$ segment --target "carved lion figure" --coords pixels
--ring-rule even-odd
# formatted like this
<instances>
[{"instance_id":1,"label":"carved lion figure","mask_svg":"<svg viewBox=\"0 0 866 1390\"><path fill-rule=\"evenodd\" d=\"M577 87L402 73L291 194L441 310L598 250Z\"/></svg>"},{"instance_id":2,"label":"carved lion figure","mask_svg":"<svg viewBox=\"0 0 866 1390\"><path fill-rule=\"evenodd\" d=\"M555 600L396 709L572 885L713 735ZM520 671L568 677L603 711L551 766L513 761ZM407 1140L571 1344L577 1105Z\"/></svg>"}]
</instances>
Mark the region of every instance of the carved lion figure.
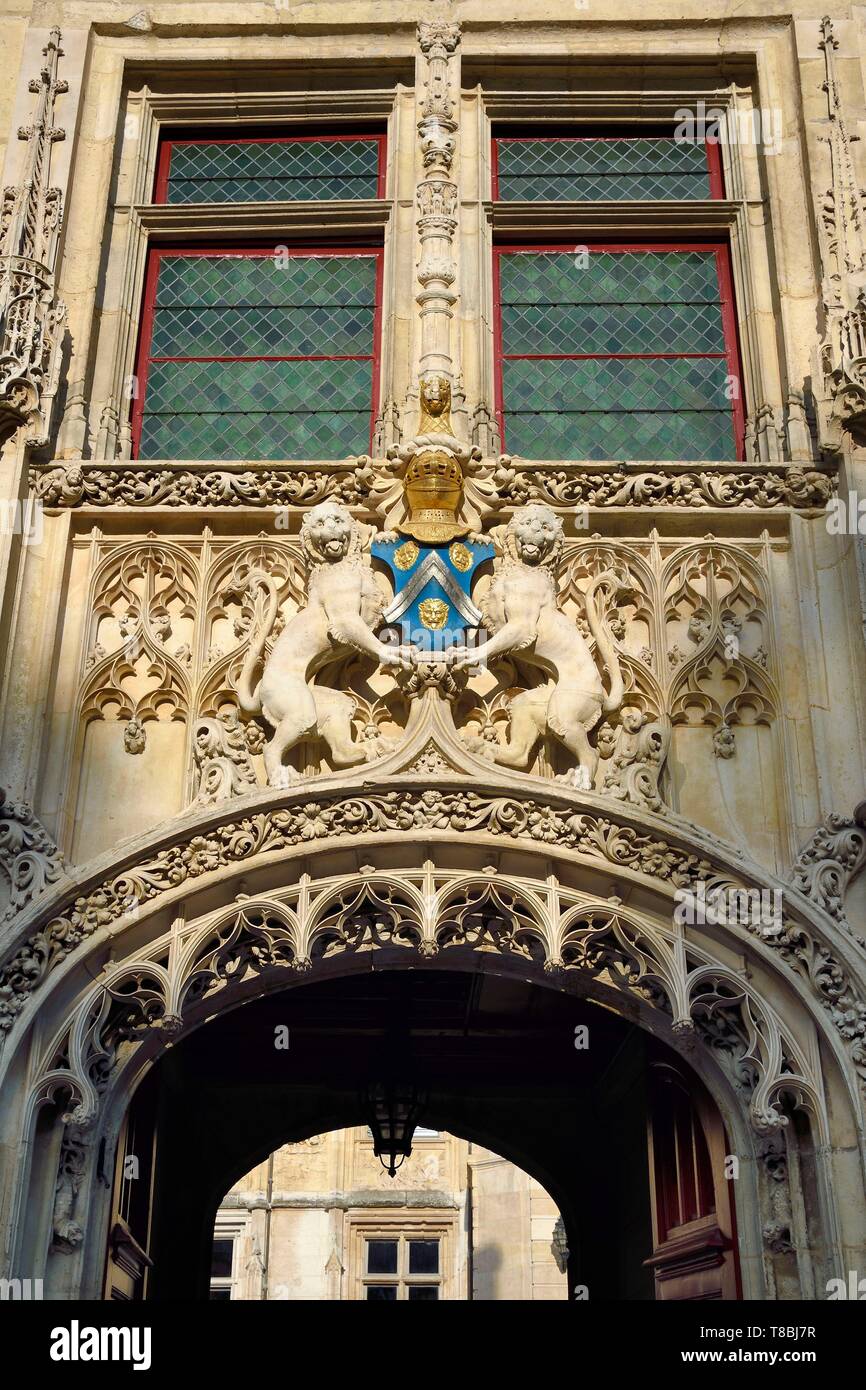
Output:
<instances>
[{"instance_id":1,"label":"carved lion figure","mask_svg":"<svg viewBox=\"0 0 866 1390\"><path fill-rule=\"evenodd\" d=\"M505 744L491 744L481 739L471 739L473 749L509 767L526 768L541 737L550 732L577 758L578 766L570 777L578 787L591 789L599 756L587 737L603 713L618 711L623 699L623 681L614 645L596 606L596 591L609 584L619 593L625 588L614 571L605 571L594 579L585 593L586 618L609 676L609 691L605 690L589 646L576 625L557 606L555 576L563 541L562 523L553 511L544 505L531 504L516 511L504 532L503 556L484 604L484 624L493 635L476 649L453 648L447 655L456 667L479 664L513 653L548 676L545 685L518 694L510 703L510 733Z\"/></svg>"},{"instance_id":2,"label":"carved lion figure","mask_svg":"<svg viewBox=\"0 0 866 1390\"><path fill-rule=\"evenodd\" d=\"M386 646L373 635L382 613L383 597L370 568L362 561L360 529L344 507L327 501L313 507L302 523L300 538L309 569L307 605L288 620L261 672L267 641L278 615L278 591L273 578L260 569L247 576L250 587L262 586L268 595L264 620L253 635L237 685L240 707L249 715L263 715L274 731L263 752L269 785L286 786L298 776L284 764L285 756L300 740L318 735L326 742L336 765L348 766L366 761L370 746L353 742L351 722L356 705L349 694L315 684L316 673L349 648L375 658L382 666L411 666L411 649Z\"/></svg>"}]
</instances>

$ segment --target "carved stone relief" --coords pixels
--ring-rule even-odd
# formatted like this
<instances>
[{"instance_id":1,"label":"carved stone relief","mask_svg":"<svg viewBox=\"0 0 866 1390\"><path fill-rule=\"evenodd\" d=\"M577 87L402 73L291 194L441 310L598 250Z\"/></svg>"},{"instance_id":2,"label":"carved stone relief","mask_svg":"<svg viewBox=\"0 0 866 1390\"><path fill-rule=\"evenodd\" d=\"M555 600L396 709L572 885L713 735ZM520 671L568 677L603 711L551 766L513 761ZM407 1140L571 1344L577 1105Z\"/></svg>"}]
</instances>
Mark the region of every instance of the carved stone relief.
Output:
<instances>
[{"instance_id":1,"label":"carved stone relief","mask_svg":"<svg viewBox=\"0 0 866 1390\"><path fill-rule=\"evenodd\" d=\"M793 868L791 877L793 884L850 931L844 909L844 892L866 863L866 801L857 806L853 820L837 813L830 813L801 852Z\"/></svg>"},{"instance_id":2,"label":"carved stone relief","mask_svg":"<svg viewBox=\"0 0 866 1390\"><path fill-rule=\"evenodd\" d=\"M561 517L546 505L528 504L506 525L470 537L473 548L490 538L496 553L493 577L466 575L486 637L480 646L437 651L385 644L378 638L387 599L384 577L373 572L367 548L374 534L337 503L326 502L304 512L299 537L182 544L158 541L103 543L94 572L79 707L82 724L96 717L120 720L127 754L145 752L151 720L182 720L187 726L188 803L233 795L383 758L404 739L415 701L430 688L453 705L453 720L471 752L495 763L573 782L584 789L661 811L667 799L664 774L671 724L704 724L717 758L734 757L736 725L771 721L778 706L773 676L773 645L759 545L736 548L718 541L670 543L564 539ZM423 524L429 489L418 503L405 476L394 484L409 501L401 530ZM243 748L235 723L240 708L249 719ZM457 493L436 514L459 515ZM436 479L436 502L446 502L443 479ZM400 585L402 551L391 567ZM272 751L261 758L268 723Z\"/></svg>"},{"instance_id":3,"label":"carved stone relief","mask_svg":"<svg viewBox=\"0 0 866 1390\"><path fill-rule=\"evenodd\" d=\"M670 464L648 470L644 464L591 465L563 462L554 466L501 455L497 460L482 444L476 460L467 459L466 492L477 497L474 526L480 526L479 503L492 509L538 501L559 509L586 505L598 508L664 508L769 510L790 507L807 511L823 509L837 486L834 473L795 465L768 465L758 470L746 465L707 465L699 472ZM386 458L396 457L400 435L399 412L393 401L383 409L378 459L374 462L365 456L329 468L298 471L291 467L250 469L131 462L117 468L87 462L34 466L29 474L32 494L48 508L175 508L310 507L329 499L351 506L363 505L372 494L394 486Z\"/></svg>"},{"instance_id":4,"label":"carved stone relief","mask_svg":"<svg viewBox=\"0 0 866 1390\"><path fill-rule=\"evenodd\" d=\"M267 660L263 661L265 645L278 613L277 589L269 575L260 570L247 577L249 586L261 586L267 594L266 612L253 634L238 682L239 705L247 715L263 715L274 731L263 752L269 785L284 786L293 778L284 756L303 739L318 736L326 742L335 765L349 766L366 761L377 752L374 744L352 740L352 718L357 707L349 693L312 680L318 668L347 649L372 657L383 667L409 666L411 657L403 647L387 647L373 634L380 625L385 598L362 554L362 532L346 510L333 503L322 503L305 517L300 539L309 567L306 605L285 625Z\"/></svg>"},{"instance_id":5,"label":"carved stone relief","mask_svg":"<svg viewBox=\"0 0 866 1390\"><path fill-rule=\"evenodd\" d=\"M665 935L627 910L617 898L591 902L560 888L553 877L534 887L501 876L438 872L431 862L395 877L371 868L354 877L318 882L312 879L259 900L245 897L197 924L168 970L165 943L153 949L159 961L127 963L92 991L71 1023L67 1048L51 1055L43 1087L66 1087L81 1097L76 1121L91 1120L123 1044L135 1046L153 1028L182 1028L182 1020L216 995L277 972L311 972L321 960L394 948L427 956L468 951L516 957L531 967L569 979L585 975L662 1013L678 1039L693 1046L702 1038L719 1056L743 1096L758 1134L774 1134L787 1123L780 1102L785 1096L807 1109L820 1105L820 1090L807 1060L771 1008L734 973L690 950L687 958L675 952ZM62 1188L63 1219L69 1220L74 1206L74 1164Z\"/></svg>"},{"instance_id":6,"label":"carved stone relief","mask_svg":"<svg viewBox=\"0 0 866 1390\"><path fill-rule=\"evenodd\" d=\"M12 919L30 901L59 880L64 872L63 860L52 839L26 803L10 801L0 788L0 870L7 882L8 898L0 918L0 922Z\"/></svg>"},{"instance_id":7,"label":"carved stone relief","mask_svg":"<svg viewBox=\"0 0 866 1390\"><path fill-rule=\"evenodd\" d=\"M466 735L471 748L501 764L524 771L531 762L538 741L549 733L561 742L576 761L575 769L564 775L588 791L593 785L599 756L587 737L604 714L619 711L623 696L623 680L614 643L598 612L596 590L607 584L617 594L624 588L621 577L609 569L595 578L584 593L585 617L606 669L609 684L605 690L585 637L557 605L556 579L563 541L562 523L551 509L537 504L520 509L498 538L500 555L499 569L486 595L482 621L491 635L478 647L451 653L454 666L480 665L501 657L515 656L545 674L545 682L519 694L510 701L508 737L503 743L482 735Z\"/></svg>"}]
</instances>

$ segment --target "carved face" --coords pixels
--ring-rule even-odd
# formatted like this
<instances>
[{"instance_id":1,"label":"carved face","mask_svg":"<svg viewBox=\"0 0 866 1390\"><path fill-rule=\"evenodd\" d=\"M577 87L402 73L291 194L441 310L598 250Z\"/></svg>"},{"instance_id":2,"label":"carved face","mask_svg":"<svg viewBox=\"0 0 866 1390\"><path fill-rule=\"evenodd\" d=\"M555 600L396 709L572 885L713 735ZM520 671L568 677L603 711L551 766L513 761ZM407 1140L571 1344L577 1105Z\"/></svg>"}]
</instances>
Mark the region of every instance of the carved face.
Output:
<instances>
[{"instance_id":1,"label":"carved face","mask_svg":"<svg viewBox=\"0 0 866 1390\"><path fill-rule=\"evenodd\" d=\"M522 563L531 566L543 565L558 548L561 543L563 534L560 520L550 508L540 505L531 505L518 510L509 524L508 530L513 539L517 556Z\"/></svg>"},{"instance_id":2,"label":"carved face","mask_svg":"<svg viewBox=\"0 0 866 1390\"><path fill-rule=\"evenodd\" d=\"M435 418L441 416L450 406L450 387L447 378L441 377L426 377L421 384L421 393L422 403L427 413Z\"/></svg>"},{"instance_id":3,"label":"carved face","mask_svg":"<svg viewBox=\"0 0 866 1390\"><path fill-rule=\"evenodd\" d=\"M317 559L333 563L340 561L348 554L353 534L354 522L349 512L339 504L325 502L314 507L304 521L301 533L302 542L309 553Z\"/></svg>"},{"instance_id":4,"label":"carved face","mask_svg":"<svg viewBox=\"0 0 866 1390\"><path fill-rule=\"evenodd\" d=\"M625 706L622 710L620 716L621 725L627 733L637 733L641 728L644 721L644 716L642 711L636 707L632 706Z\"/></svg>"}]
</instances>

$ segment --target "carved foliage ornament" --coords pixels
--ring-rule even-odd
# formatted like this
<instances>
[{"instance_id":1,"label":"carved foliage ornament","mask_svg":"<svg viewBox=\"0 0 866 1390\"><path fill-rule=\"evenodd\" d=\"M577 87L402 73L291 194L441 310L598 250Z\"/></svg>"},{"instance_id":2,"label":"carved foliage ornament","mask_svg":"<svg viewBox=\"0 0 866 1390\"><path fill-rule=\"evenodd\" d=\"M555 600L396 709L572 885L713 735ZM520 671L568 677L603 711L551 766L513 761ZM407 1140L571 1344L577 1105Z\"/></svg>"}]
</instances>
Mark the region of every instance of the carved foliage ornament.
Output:
<instances>
[{"instance_id":1,"label":"carved foliage ornament","mask_svg":"<svg viewBox=\"0 0 866 1390\"><path fill-rule=\"evenodd\" d=\"M9 900L0 921L10 920L30 901L62 877L64 870L63 860L53 841L27 804L8 800L0 788L0 870L8 882Z\"/></svg>"},{"instance_id":2,"label":"carved foliage ornament","mask_svg":"<svg viewBox=\"0 0 866 1390\"><path fill-rule=\"evenodd\" d=\"M866 863L866 802L859 804L853 820L837 813L830 813L801 852L792 870L792 881L797 888L850 931L843 905L845 891Z\"/></svg>"},{"instance_id":3,"label":"carved foliage ornament","mask_svg":"<svg viewBox=\"0 0 866 1390\"><path fill-rule=\"evenodd\" d=\"M397 831L412 835L432 831L483 834L565 847L616 869L627 868L675 887L692 887L700 882L718 881L710 862L656 837L567 806L556 806L514 796L493 798L462 790L444 793L432 789L421 794L409 790L320 800L255 814L179 840L138 865L82 895L38 930L0 969L0 1030L8 1030L46 976L89 935L125 915L131 902L141 905L183 884L263 854L279 853L294 845ZM831 950L795 920L786 920L782 929L764 944L802 977L847 1044L856 1067L866 1081L866 1003Z\"/></svg>"},{"instance_id":4,"label":"carved foliage ornament","mask_svg":"<svg viewBox=\"0 0 866 1390\"><path fill-rule=\"evenodd\" d=\"M327 499L354 506L366 500L375 475L368 457L362 456L349 468L334 471L267 468L260 470L157 468L132 464L119 468L73 464L31 469L30 486L35 495L47 507L171 507L314 506Z\"/></svg>"},{"instance_id":5,"label":"carved foliage ornament","mask_svg":"<svg viewBox=\"0 0 866 1390\"><path fill-rule=\"evenodd\" d=\"M506 455L498 461L473 468L472 487L483 485L486 502L492 509L538 501L560 509L586 505L601 508L687 507L691 509L728 509L740 507L763 510L790 506L802 510L823 509L836 487L832 473L792 466L760 469L708 467L698 474L663 468L651 471L629 464L601 470L566 462L555 468L527 464ZM88 462L32 468L30 476L31 491L47 508L110 507L309 507L330 499L353 507L366 503L378 478L378 492L391 486L390 471L383 477L367 457L353 465L331 471L264 468L260 470L194 469L168 464L162 468L135 463L113 468Z\"/></svg>"}]
</instances>

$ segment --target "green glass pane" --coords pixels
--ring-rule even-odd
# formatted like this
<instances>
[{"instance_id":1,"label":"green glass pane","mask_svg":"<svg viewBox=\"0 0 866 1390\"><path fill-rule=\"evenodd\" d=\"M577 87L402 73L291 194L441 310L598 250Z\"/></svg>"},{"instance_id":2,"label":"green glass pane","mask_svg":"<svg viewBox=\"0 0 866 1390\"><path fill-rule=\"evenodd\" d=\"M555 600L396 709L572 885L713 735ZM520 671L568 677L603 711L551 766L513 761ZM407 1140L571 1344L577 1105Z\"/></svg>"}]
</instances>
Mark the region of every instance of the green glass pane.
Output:
<instances>
[{"instance_id":1,"label":"green glass pane","mask_svg":"<svg viewBox=\"0 0 866 1390\"><path fill-rule=\"evenodd\" d=\"M553 459L721 460L735 457L732 411L726 394L728 363L716 359L582 360L508 361L503 363L507 450L528 458Z\"/></svg>"},{"instance_id":2,"label":"green glass pane","mask_svg":"<svg viewBox=\"0 0 866 1390\"><path fill-rule=\"evenodd\" d=\"M590 252L586 258L572 253L514 253L500 256L502 347L505 354L591 353L724 352L725 344L715 257L713 252Z\"/></svg>"},{"instance_id":3,"label":"green glass pane","mask_svg":"<svg viewBox=\"0 0 866 1390\"><path fill-rule=\"evenodd\" d=\"M532 459L636 460L641 461L684 460L707 461L733 459L736 455L730 414L717 413L587 414L549 414L539 413L506 417L508 451Z\"/></svg>"},{"instance_id":4,"label":"green glass pane","mask_svg":"<svg viewBox=\"0 0 866 1390\"><path fill-rule=\"evenodd\" d=\"M374 139L349 139L345 140L311 140L175 143L172 149L166 198L169 203L215 203L260 201L292 201L377 198L380 144Z\"/></svg>"},{"instance_id":5,"label":"green glass pane","mask_svg":"<svg viewBox=\"0 0 866 1390\"><path fill-rule=\"evenodd\" d=\"M368 450L373 366L369 361L234 362L188 362L152 363L149 371L139 454L141 458L244 459L340 458Z\"/></svg>"},{"instance_id":6,"label":"green glass pane","mask_svg":"<svg viewBox=\"0 0 866 1390\"><path fill-rule=\"evenodd\" d=\"M368 256L257 257L224 255L163 257L160 265L150 351L152 356L354 355L372 352L376 285L376 257Z\"/></svg>"},{"instance_id":7,"label":"green glass pane","mask_svg":"<svg viewBox=\"0 0 866 1390\"><path fill-rule=\"evenodd\" d=\"M705 145L700 143L663 139L626 138L506 139L497 141L500 200L557 201L709 199L711 195Z\"/></svg>"},{"instance_id":8,"label":"green glass pane","mask_svg":"<svg viewBox=\"0 0 866 1390\"><path fill-rule=\"evenodd\" d=\"M503 254L500 258L501 302L548 304L575 303L623 303L716 302L719 296L715 254L711 251L601 251L590 247L587 252L523 252Z\"/></svg>"}]
</instances>

